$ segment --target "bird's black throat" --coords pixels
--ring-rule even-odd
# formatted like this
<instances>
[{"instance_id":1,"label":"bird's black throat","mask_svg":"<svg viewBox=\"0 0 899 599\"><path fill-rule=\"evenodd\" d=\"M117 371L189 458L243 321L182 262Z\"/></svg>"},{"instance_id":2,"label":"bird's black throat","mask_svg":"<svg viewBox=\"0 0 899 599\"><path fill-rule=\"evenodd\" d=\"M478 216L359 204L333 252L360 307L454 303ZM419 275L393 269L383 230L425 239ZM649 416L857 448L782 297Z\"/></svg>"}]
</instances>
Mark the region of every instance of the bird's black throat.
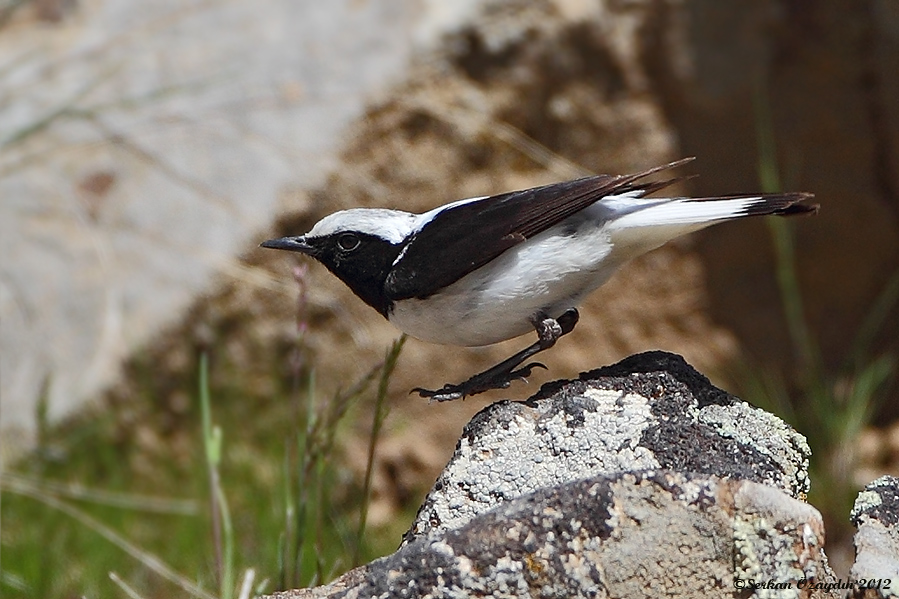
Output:
<instances>
[{"instance_id":1,"label":"bird's black throat","mask_svg":"<svg viewBox=\"0 0 899 599\"><path fill-rule=\"evenodd\" d=\"M307 253L320 262L339 278L360 298L387 318L394 302L385 294L385 281L402 248L402 244L393 244L384 239L374 235L358 232L353 232L360 242L357 246L349 250L341 245L341 238L345 239L346 232L310 239L306 241L314 249Z\"/></svg>"}]
</instances>

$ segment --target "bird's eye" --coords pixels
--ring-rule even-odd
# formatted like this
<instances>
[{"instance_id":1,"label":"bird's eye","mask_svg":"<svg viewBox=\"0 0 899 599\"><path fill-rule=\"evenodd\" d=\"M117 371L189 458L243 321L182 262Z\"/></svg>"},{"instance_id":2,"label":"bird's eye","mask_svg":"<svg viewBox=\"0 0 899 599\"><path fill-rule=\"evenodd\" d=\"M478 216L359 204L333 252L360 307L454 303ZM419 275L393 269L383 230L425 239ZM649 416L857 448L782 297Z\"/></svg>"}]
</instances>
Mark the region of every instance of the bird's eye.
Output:
<instances>
[{"instance_id":1,"label":"bird's eye","mask_svg":"<svg viewBox=\"0 0 899 599\"><path fill-rule=\"evenodd\" d=\"M360 239L355 234L347 233L342 235L338 238L337 243L341 250L346 251L351 251L357 248L360 244Z\"/></svg>"}]
</instances>

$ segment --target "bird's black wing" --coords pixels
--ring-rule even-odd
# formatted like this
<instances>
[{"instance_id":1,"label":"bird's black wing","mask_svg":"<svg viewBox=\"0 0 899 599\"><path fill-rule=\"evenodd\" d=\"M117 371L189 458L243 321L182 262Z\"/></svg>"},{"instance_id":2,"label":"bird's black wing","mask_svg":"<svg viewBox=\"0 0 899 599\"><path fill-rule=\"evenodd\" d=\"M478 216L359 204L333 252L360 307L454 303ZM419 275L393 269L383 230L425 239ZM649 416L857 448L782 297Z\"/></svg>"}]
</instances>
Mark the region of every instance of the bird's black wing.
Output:
<instances>
[{"instance_id":1,"label":"bird's black wing","mask_svg":"<svg viewBox=\"0 0 899 599\"><path fill-rule=\"evenodd\" d=\"M493 196L452 207L440 212L420 231L407 241L400 258L385 281L385 294L392 300L427 297L493 260L512 247L542 232L608 195L636 190L649 193L680 180L675 179L659 182L638 182L643 178L660 171L678 166L693 159L689 158L630 175L601 175Z\"/></svg>"}]
</instances>

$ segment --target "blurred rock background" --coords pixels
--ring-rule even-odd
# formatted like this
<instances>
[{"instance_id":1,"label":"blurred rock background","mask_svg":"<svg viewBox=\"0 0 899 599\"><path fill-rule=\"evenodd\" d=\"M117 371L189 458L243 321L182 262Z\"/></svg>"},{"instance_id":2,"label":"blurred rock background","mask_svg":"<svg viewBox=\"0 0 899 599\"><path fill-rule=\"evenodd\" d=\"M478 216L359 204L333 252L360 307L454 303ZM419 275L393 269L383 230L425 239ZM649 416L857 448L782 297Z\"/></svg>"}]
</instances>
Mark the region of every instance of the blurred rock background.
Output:
<instances>
[{"instance_id":1,"label":"blurred rock background","mask_svg":"<svg viewBox=\"0 0 899 599\"><path fill-rule=\"evenodd\" d=\"M291 206L300 190L320 185L334 165L341 138L369 101L401 79L411 54L417 7L403 2L146 2L50 1L4 3L0 33L0 145L0 195L2 199L2 389L4 430L15 427L33 431L36 400L45 393L50 418L65 416L120 378L120 363L139 347L148 346L200 296L209 294L219 280L259 281L237 261L278 213Z\"/></svg>"},{"instance_id":2,"label":"blurred rock background","mask_svg":"<svg viewBox=\"0 0 899 599\"><path fill-rule=\"evenodd\" d=\"M0 389L4 453L12 456L31 442L42 413L53 423L85 409L118 412L123 432L149 427L156 444L176 445L194 393L199 351L211 355L213 384L246 408L289 393L313 371L323 398L354 381L380 359L397 332L320 267L312 265L295 280L294 258L255 247L263 238L304 232L323 215L349 206L380 206L419 211L456 199L536 185L595 172L619 174L695 154L685 194L715 194L760 190L759 164L770 149L783 188L814 192L823 209L816 218L792 221L795 261L807 326L825 372L838 374L869 314L886 305L866 335L868 356L899 353L899 310L887 300L899 268L899 5L890 0L839 1L585 0L381 0L221 2L86 0L12 0L0 5ZM372 520L387 519L443 466L466 419L490 400L529 395L541 382L573 375L645 349L673 350L734 392L750 366L783 378L787 393L797 392L794 375L805 368L781 302L771 232L763 220L726 224L669 245L628 265L588 301L577 330L544 358L551 371L509 390L440 406L406 395L413 386L435 387L464 377L530 342L521 339L485 349L447 349L409 340L391 383L392 414L379 452ZM880 422L895 420L899 406L894 371L881 389ZM347 454L364 464L362 424L344 437Z\"/></svg>"}]
</instances>

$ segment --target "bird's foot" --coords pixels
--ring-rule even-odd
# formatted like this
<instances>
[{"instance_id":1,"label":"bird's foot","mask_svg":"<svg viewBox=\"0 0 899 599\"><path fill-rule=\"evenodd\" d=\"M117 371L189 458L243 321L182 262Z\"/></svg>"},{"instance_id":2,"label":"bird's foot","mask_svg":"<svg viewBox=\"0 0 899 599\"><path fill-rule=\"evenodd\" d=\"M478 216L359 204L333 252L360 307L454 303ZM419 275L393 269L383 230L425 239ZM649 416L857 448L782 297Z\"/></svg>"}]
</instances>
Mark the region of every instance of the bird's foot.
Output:
<instances>
[{"instance_id":1,"label":"bird's foot","mask_svg":"<svg viewBox=\"0 0 899 599\"><path fill-rule=\"evenodd\" d=\"M553 346L558 339L563 335L563 326L555 319L547 317L539 317L532 320L533 324L538 336L541 349L548 349Z\"/></svg>"},{"instance_id":2,"label":"bird's foot","mask_svg":"<svg viewBox=\"0 0 899 599\"><path fill-rule=\"evenodd\" d=\"M566 311L556 320L541 314L535 315L532 322L538 335L538 341L489 369L472 377L466 381L456 385L448 384L438 390L429 390L415 387L411 392L416 392L422 397L428 398L433 401L451 401L491 390L508 388L513 380L526 380L534 367L547 368L542 363L532 362L520 368L518 366L538 353L552 347L558 338L571 332L579 318L577 310L573 308Z\"/></svg>"},{"instance_id":3,"label":"bird's foot","mask_svg":"<svg viewBox=\"0 0 899 599\"><path fill-rule=\"evenodd\" d=\"M516 364L507 365L505 361L488 370L478 374L459 384L447 384L439 390L430 390L422 388L415 388L410 392L416 392L421 396L433 401L441 402L454 400L496 389L504 389L509 387L512 381L519 380L526 381L534 367L547 368L543 363L533 362L515 370L511 370Z\"/></svg>"}]
</instances>

